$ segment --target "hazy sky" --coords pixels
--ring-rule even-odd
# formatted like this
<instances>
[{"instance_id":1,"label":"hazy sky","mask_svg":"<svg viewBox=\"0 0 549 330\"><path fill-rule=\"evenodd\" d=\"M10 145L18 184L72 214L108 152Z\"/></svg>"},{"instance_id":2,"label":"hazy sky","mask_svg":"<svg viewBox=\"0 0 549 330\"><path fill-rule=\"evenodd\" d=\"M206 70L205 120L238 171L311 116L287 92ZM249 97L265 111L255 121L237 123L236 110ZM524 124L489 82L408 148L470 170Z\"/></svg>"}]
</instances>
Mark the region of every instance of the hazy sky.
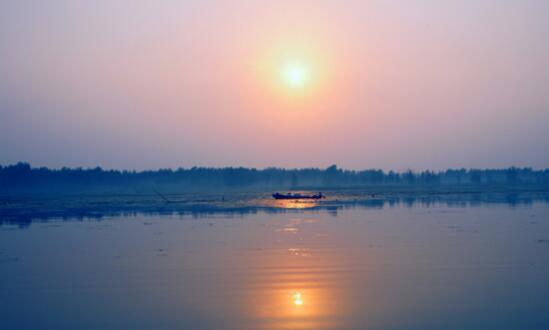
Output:
<instances>
[{"instance_id":1,"label":"hazy sky","mask_svg":"<svg viewBox=\"0 0 549 330\"><path fill-rule=\"evenodd\" d=\"M0 165L26 160L36 166L102 166L108 168L146 168L190 166L324 167L334 163L347 168L414 169L460 167L549 166L549 0L496 0L446 1L442 0L332 1L188 1L96 0L92 1L0 0Z\"/></svg>"}]
</instances>

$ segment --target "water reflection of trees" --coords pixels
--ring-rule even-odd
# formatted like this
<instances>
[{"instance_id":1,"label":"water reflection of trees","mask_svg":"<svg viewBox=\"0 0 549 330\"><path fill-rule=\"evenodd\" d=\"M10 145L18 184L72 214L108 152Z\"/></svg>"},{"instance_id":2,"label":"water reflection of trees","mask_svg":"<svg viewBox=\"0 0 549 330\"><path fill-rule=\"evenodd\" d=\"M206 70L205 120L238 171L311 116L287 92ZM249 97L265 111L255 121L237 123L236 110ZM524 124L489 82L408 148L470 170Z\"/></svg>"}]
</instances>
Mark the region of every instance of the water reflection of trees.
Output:
<instances>
[{"instance_id":1,"label":"water reflection of trees","mask_svg":"<svg viewBox=\"0 0 549 330\"><path fill-rule=\"evenodd\" d=\"M139 215L153 215L185 217L196 219L204 219L218 216L229 217L241 217L261 212L269 214L281 213L324 212L337 216L338 212L344 209L360 208L369 209L378 209L400 207L410 208L443 206L456 208L477 207L490 204L514 207L527 207L536 202L543 203L549 203L549 193L511 193L434 194L420 195L418 194L388 195L367 195L361 198L350 198L342 194L317 202L286 201L282 203L275 202L268 198L260 199L244 199L239 204L229 200L227 204L210 202L210 199L200 203L174 203L166 204L157 202L152 203L118 200L112 203L102 204L81 200L77 203L63 200L59 203L45 201L38 207L25 207L25 201L21 201L13 207L0 207L0 225L15 225L21 228L26 228L36 221L41 222L50 220L75 221L97 221L113 217L129 217Z\"/></svg>"}]
</instances>

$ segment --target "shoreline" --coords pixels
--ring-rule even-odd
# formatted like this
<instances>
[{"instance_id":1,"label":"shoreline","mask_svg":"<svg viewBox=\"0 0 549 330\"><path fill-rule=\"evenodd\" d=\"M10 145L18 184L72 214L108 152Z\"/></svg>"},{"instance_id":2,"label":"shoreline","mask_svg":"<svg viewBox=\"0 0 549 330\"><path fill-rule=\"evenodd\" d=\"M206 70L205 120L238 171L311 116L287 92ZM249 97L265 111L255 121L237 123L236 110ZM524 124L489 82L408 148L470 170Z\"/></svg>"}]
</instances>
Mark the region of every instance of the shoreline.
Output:
<instances>
[{"instance_id":1,"label":"shoreline","mask_svg":"<svg viewBox=\"0 0 549 330\"><path fill-rule=\"evenodd\" d=\"M454 206L490 204L529 205L535 202L549 203L549 189L545 187L523 187L492 188L488 189L474 189L463 187L449 187L452 189L403 189L403 187L388 189L341 189L321 190L328 197L321 200L274 200L271 196L272 191L231 192L206 194L186 193L99 194L31 194L0 197L0 226L5 224L10 225L27 226L36 221L83 219L89 218L94 219L123 214L167 215L171 214L188 215L195 217L213 214L226 214L243 215L261 212L271 213L282 212L323 211L336 212L341 209L357 207L370 208L382 208L386 206L402 205L411 207L417 204L427 205L444 204L450 207Z\"/></svg>"}]
</instances>

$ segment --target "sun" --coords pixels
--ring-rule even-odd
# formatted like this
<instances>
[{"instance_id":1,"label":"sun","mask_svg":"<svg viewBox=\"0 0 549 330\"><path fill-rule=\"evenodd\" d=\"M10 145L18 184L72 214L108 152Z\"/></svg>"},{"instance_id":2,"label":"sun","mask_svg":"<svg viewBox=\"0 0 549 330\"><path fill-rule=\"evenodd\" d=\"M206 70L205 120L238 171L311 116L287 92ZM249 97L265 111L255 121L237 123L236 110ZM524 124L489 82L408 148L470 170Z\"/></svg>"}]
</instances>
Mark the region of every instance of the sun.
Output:
<instances>
[{"instance_id":1,"label":"sun","mask_svg":"<svg viewBox=\"0 0 549 330\"><path fill-rule=\"evenodd\" d=\"M279 111L281 109L296 113L296 109L304 109L324 99L329 93L324 92L336 84L332 74L333 68L330 51L325 50L323 46L318 44L312 40L306 40L299 42L274 42L265 46L265 50L258 51L254 59L249 62L253 64L252 71L256 76L250 81L257 89L261 98L269 99L268 103L278 108L277 112L285 113L288 111Z\"/></svg>"},{"instance_id":2,"label":"sun","mask_svg":"<svg viewBox=\"0 0 549 330\"><path fill-rule=\"evenodd\" d=\"M282 69L281 72L282 79L285 84L292 88L302 88L308 84L310 80L310 68L306 65L301 62L291 62L285 64Z\"/></svg>"}]
</instances>

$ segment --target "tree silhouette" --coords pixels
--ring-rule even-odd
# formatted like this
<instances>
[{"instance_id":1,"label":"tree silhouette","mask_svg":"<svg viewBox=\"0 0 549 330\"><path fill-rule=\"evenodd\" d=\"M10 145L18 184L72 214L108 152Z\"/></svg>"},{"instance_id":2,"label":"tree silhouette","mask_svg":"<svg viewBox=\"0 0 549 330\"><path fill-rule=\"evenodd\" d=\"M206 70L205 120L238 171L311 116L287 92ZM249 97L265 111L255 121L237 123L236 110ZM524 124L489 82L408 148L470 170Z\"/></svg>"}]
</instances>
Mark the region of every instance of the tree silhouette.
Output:
<instances>
[{"instance_id":1,"label":"tree silhouette","mask_svg":"<svg viewBox=\"0 0 549 330\"><path fill-rule=\"evenodd\" d=\"M160 187L165 190L182 191L205 191L219 189L290 189L300 187L320 188L335 187L386 186L406 185L411 186L456 185L481 185L485 184L513 186L520 185L549 185L549 169L535 170L530 168L484 169L450 169L438 172L428 171L415 172L410 170L400 173L392 171L386 172L379 169L373 169L358 171L344 170L332 165L325 169L312 168L298 169L267 168L262 170L241 167L215 168L194 167L189 169L161 169L154 171L130 171L106 170L99 167L87 169L65 167L61 169L33 168L27 163L19 163L0 167L0 191L37 192L72 192L113 190L132 192L136 190L151 191Z\"/></svg>"}]
</instances>

